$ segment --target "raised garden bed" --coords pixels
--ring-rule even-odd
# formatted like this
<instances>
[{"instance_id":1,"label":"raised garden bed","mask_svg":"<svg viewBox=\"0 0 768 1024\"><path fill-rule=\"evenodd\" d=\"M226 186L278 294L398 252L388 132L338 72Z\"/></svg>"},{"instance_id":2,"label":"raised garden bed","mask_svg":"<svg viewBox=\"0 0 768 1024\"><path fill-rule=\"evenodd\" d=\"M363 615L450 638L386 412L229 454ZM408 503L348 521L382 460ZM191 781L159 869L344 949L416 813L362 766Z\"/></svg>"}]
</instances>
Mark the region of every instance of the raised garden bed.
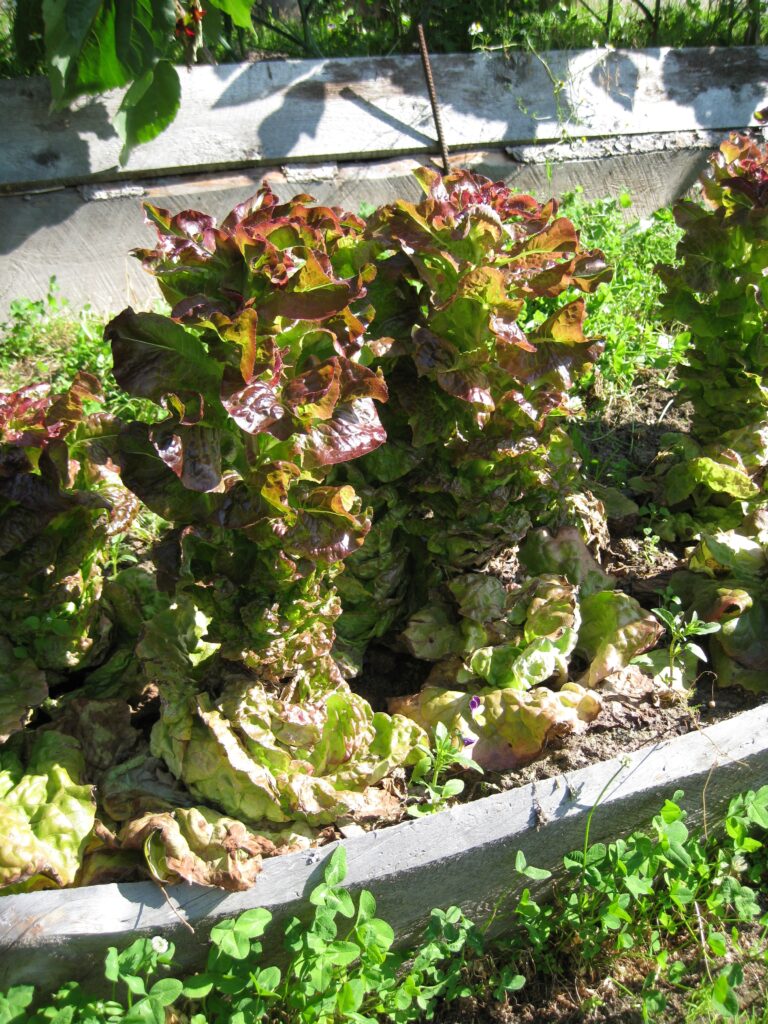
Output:
<instances>
[{"instance_id":1,"label":"raised garden bed","mask_svg":"<svg viewBox=\"0 0 768 1024\"><path fill-rule=\"evenodd\" d=\"M684 736L663 741L617 758L448 809L440 814L346 839L348 873L345 883L353 892L366 887L375 895L380 915L392 924L401 942L418 936L434 906L459 905L472 919L483 920L501 897L512 897L523 884L511 885L516 854L522 850L529 864L557 871L564 855L582 844L587 815L600 799L591 827L592 841L614 839L646 823L664 800L680 790L690 826L712 826L734 793L763 784L768 766L768 707L761 707ZM48 989L73 979L104 986L101 959L107 945L123 948L137 937L161 934L174 940L180 969L197 969L205 961L209 930L218 922L254 907L265 907L274 914L264 954L274 956L280 949L280 925L304 909L307 894L322 877L324 863L336 845L266 861L257 885L247 893L230 894L194 885L175 886L163 891L151 883L122 884L5 897L0 938L0 988L28 982Z\"/></svg>"},{"instance_id":2,"label":"raised garden bed","mask_svg":"<svg viewBox=\"0 0 768 1024\"><path fill-rule=\"evenodd\" d=\"M126 310L109 324L117 382L142 406L129 422L92 414L98 382L84 373L57 399L32 388L4 396L3 577L6 582L3 796L12 825L5 838L9 944L19 952L25 935L56 972L60 943L85 955L135 932L167 931L178 939L181 966L192 965L212 924L248 906L265 905L281 920L296 908L317 876L324 839L347 835L351 886L371 888L405 940L435 904L453 902L481 916L504 890L516 852L546 868L576 844L592 807L600 802L594 836L632 828L678 787L705 822L735 790L747 788L764 765L764 708L631 754L627 765L605 762L564 775L529 765L546 751L556 764L561 737L695 727L682 698L708 656L721 683L760 692L766 687L765 582L768 564L763 482L768 456L756 324L760 245L744 255L743 236L761 238L768 152L734 137L712 161L707 211L691 203L679 207L681 266L664 271L668 314L690 322L693 356L681 375L693 434L672 442L633 489L673 507L663 518L673 556L662 605L653 614L605 572L595 557L609 542L606 524L636 521L639 506L608 488L590 490L562 422L574 409L572 383L600 355L600 342L585 335L585 298L611 274L600 251L583 248L572 223L545 204L469 174L418 173L426 199L384 206L368 222L297 199L283 205L266 187L218 226L203 214L147 209L158 228L158 247L140 254L173 308L171 317ZM424 784L441 730L457 761L470 754L505 791L429 817L459 787ZM384 693L366 703L377 642L384 637L392 663ZM749 262L733 281L715 276L733 269L707 257L712 241ZM155 516L151 569L137 534L141 501ZM143 872L162 883L207 881L173 890L131 880ZM404 814L406 800L420 820L380 828ZM411 766L423 784L408 796L404 785ZM35 954L8 968L32 971ZM732 291L747 284L739 309Z\"/></svg>"}]
</instances>

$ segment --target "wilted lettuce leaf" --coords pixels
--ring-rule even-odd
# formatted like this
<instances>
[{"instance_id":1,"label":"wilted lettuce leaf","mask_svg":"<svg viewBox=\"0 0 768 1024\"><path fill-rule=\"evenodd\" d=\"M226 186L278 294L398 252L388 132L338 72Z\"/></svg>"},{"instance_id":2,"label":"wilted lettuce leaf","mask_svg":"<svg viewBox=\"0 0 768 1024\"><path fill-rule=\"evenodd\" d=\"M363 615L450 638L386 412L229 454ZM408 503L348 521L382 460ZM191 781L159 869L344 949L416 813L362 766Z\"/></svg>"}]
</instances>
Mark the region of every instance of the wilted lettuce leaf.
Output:
<instances>
[{"instance_id":1,"label":"wilted lettuce leaf","mask_svg":"<svg viewBox=\"0 0 768 1024\"><path fill-rule=\"evenodd\" d=\"M449 582L447 586L458 605L458 611L461 616L481 623L501 618L507 608L507 593L501 581L489 574L472 573L459 576Z\"/></svg>"},{"instance_id":2,"label":"wilted lettuce leaf","mask_svg":"<svg viewBox=\"0 0 768 1024\"><path fill-rule=\"evenodd\" d=\"M0 843L0 891L7 893L62 887L74 883L85 846L94 824L95 806L91 787L80 783L84 769L83 759L75 739L52 731L45 731L35 735L26 764L9 746L0 749L0 820L2 824L2 839Z\"/></svg>"},{"instance_id":3,"label":"wilted lettuce leaf","mask_svg":"<svg viewBox=\"0 0 768 1024\"><path fill-rule=\"evenodd\" d=\"M593 687L606 676L629 664L635 656L655 646L663 632L663 628L653 615L643 609L635 599L621 591L604 591L588 595L581 602L582 619L578 637L577 652L587 660L588 668L579 681L584 685Z\"/></svg>"},{"instance_id":4,"label":"wilted lettuce leaf","mask_svg":"<svg viewBox=\"0 0 768 1024\"><path fill-rule=\"evenodd\" d=\"M140 849L144 854L151 876L162 884L172 884L180 881L218 887L231 891L242 891L251 888L262 868L262 856L271 856L279 852L272 841L251 831L239 821L221 815L207 807L191 807L156 813L149 813L126 824L120 832L119 840L123 849Z\"/></svg>"},{"instance_id":5,"label":"wilted lettuce leaf","mask_svg":"<svg viewBox=\"0 0 768 1024\"><path fill-rule=\"evenodd\" d=\"M551 739L583 730L599 713L601 705L597 695L574 683L568 683L558 692L540 686L522 693L512 689L483 689L470 693L428 686L415 696L390 700L391 711L409 716L430 732L441 721L456 737L456 741L483 769L495 771L513 770L534 761Z\"/></svg>"},{"instance_id":6,"label":"wilted lettuce leaf","mask_svg":"<svg viewBox=\"0 0 768 1024\"><path fill-rule=\"evenodd\" d=\"M100 780L98 792L99 805L113 821L122 822L139 817L148 812L172 811L179 808L192 806L195 801L179 782L172 776L163 762L151 756L147 746L143 744L139 753L108 770Z\"/></svg>"},{"instance_id":7,"label":"wilted lettuce leaf","mask_svg":"<svg viewBox=\"0 0 768 1024\"><path fill-rule=\"evenodd\" d=\"M124 698L94 700L76 694L72 699L68 700L61 711L57 710L52 713L55 726L58 732L64 733L75 738L83 755L89 781L94 781L105 770L129 757L138 744L139 734L131 723L131 708Z\"/></svg>"}]
</instances>

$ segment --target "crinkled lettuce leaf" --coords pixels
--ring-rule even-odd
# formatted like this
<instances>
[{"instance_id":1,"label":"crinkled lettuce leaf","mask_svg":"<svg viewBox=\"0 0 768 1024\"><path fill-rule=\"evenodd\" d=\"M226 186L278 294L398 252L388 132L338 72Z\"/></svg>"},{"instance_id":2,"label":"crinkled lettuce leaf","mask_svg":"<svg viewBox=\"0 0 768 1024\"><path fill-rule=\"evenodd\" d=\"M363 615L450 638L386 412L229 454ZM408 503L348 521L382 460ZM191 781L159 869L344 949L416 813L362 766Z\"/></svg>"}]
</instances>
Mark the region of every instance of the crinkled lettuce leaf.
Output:
<instances>
[{"instance_id":1,"label":"crinkled lettuce leaf","mask_svg":"<svg viewBox=\"0 0 768 1024\"><path fill-rule=\"evenodd\" d=\"M76 739L53 731L42 731L34 737L26 764L9 746L0 749L0 821L3 825L0 843L0 891L5 894L68 886L75 882L83 853L94 825L96 806L91 786L82 784L84 761Z\"/></svg>"},{"instance_id":2,"label":"crinkled lettuce leaf","mask_svg":"<svg viewBox=\"0 0 768 1024\"><path fill-rule=\"evenodd\" d=\"M373 713L367 701L343 687L298 703L275 696L258 683L238 681L226 686L217 701L189 686L164 692L161 718L152 731L151 744L154 755L163 758L177 778L181 779L195 796L244 821L304 821L314 825L330 823L344 816L383 818L392 814L398 801L376 785L396 766L414 762L416 745L424 739L421 730L404 717Z\"/></svg>"},{"instance_id":3,"label":"crinkled lettuce leaf","mask_svg":"<svg viewBox=\"0 0 768 1024\"><path fill-rule=\"evenodd\" d=\"M144 815L127 823L120 832L118 839L123 849L138 849L142 851L152 877L162 884L170 884L182 881L221 888L231 891L242 891L251 887L262 869L262 857L275 855L279 850L272 841L251 831L243 823L205 807L190 807Z\"/></svg>"},{"instance_id":4,"label":"crinkled lettuce leaf","mask_svg":"<svg viewBox=\"0 0 768 1024\"><path fill-rule=\"evenodd\" d=\"M506 589L497 578L486 574L462 574L445 587L453 601L436 591L431 602L412 616L402 638L412 653L425 660L437 662L429 678L447 686L449 679L458 684L483 681L496 688L510 687L524 690L550 680L559 686L567 680L569 660L576 646L580 619L576 588L560 576L536 577L524 585Z\"/></svg>"},{"instance_id":5,"label":"crinkled lettuce leaf","mask_svg":"<svg viewBox=\"0 0 768 1024\"><path fill-rule=\"evenodd\" d=\"M578 637L577 651L588 663L588 668L579 680L583 685L593 687L606 676L629 664L633 658L656 645L664 631L662 627L653 615L645 611L634 598L620 591L604 591L588 595L581 602L581 624Z\"/></svg>"}]
</instances>

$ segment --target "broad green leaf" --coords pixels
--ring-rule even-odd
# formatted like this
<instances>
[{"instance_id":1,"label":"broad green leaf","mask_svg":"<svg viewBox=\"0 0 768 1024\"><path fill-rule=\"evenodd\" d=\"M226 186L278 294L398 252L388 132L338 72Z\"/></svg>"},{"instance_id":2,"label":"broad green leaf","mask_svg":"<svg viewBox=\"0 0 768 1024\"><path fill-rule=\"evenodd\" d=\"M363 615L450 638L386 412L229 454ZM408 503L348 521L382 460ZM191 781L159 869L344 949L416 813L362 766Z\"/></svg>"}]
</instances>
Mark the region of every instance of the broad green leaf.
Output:
<instances>
[{"instance_id":1,"label":"broad green leaf","mask_svg":"<svg viewBox=\"0 0 768 1024\"><path fill-rule=\"evenodd\" d=\"M251 0L210 0L211 5L221 10L228 15L237 27L248 29L252 28L251 11L252 5Z\"/></svg>"},{"instance_id":2,"label":"broad green leaf","mask_svg":"<svg viewBox=\"0 0 768 1024\"><path fill-rule=\"evenodd\" d=\"M121 387L133 395L159 401L167 394L195 393L204 395L208 401L217 405L222 376L222 368L207 352L205 347L196 335L165 317L150 313L135 313L130 307L111 321L105 329L105 337L112 345L115 377Z\"/></svg>"},{"instance_id":3,"label":"broad green leaf","mask_svg":"<svg viewBox=\"0 0 768 1024\"><path fill-rule=\"evenodd\" d=\"M338 845L325 865L323 875L326 885L331 886L339 886L346 876L347 872L346 851L344 846Z\"/></svg>"},{"instance_id":4,"label":"broad green leaf","mask_svg":"<svg viewBox=\"0 0 768 1024\"><path fill-rule=\"evenodd\" d=\"M358 978L352 978L343 983L337 997L337 1010L343 1014L351 1014L356 1012L362 1004L365 994L365 985L362 979Z\"/></svg>"},{"instance_id":5,"label":"broad green leaf","mask_svg":"<svg viewBox=\"0 0 768 1024\"><path fill-rule=\"evenodd\" d=\"M250 939L257 938L263 934L272 917L271 912L263 908L254 908L254 909L246 911L237 917L235 925L236 930Z\"/></svg>"},{"instance_id":6,"label":"broad green leaf","mask_svg":"<svg viewBox=\"0 0 768 1024\"><path fill-rule=\"evenodd\" d=\"M260 971L257 976L257 987L263 993L271 993L275 992L281 981L281 972L279 968L274 966L270 966Z\"/></svg>"},{"instance_id":7,"label":"broad green leaf","mask_svg":"<svg viewBox=\"0 0 768 1024\"><path fill-rule=\"evenodd\" d=\"M367 890L361 890L358 900L358 909L355 924L358 926L370 921L374 918L376 911L376 901L372 893Z\"/></svg>"},{"instance_id":8,"label":"broad green leaf","mask_svg":"<svg viewBox=\"0 0 768 1024\"><path fill-rule=\"evenodd\" d=\"M136 90L129 90L112 122L123 143L121 163L126 164L131 151L136 145L151 141L169 126L175 118L180 105L181 83L175 67L168 60L161 60L153 67L150 81L142 80Z\"/></svg>"},{"instance_id":9,"label":"broad green leaf","mask_svg":"<svg viewBox=\"0 0 768 1024\"><path fill-rule=\"evenodd\" d=\"M247 936L237 930L233 920L228 920L214 926L211 931L211 941L220 948L222 952L236 960L244 960L250 952L250 942Z\"/></svg>"},{"instance_id":10,"label":"broad green leaf","mask_svg":"<svg viewBox=\"0 0 768 1024\"><path fill-rule=\"evenodd\" d=\"M330 944L327 953L330 963L336 966L341 967L347 966L353 963L360 958L361 950L355 943L346 941L337 941Z\"/></svg>"},{"instance_id":11,"label":"broad green leaf","mask_svg":"<svg viewBox=\"0 0 768 1024\"><path fill-rule=\"evenodd\" d=\"M183 983L177 979L171 978L164 978L155 982L150 989L149 994L153 1000L156 1000L164 1006L171 1006L180 996L184 988Z\"/></svg>"},{"instance_id":12,"label":"broad green leaf","mask_svg":"<svg viewBox=\"0 0 768 1024\"><path fill-rule=\"evenodd\" d=\"M723 932L711 932L707 937L707 944L716 956L726 956L728 952L728 940Z\"/></svg>"},{"instance_id":13,"label":"broad green leaf","mask_svg":"<svg viewBox=\"0 0 768 1024\"><path fill-rule=\"evenodd\" d=\"M711 1003L713 1009L727 1019L735 1018L738 1014L740 1009L738 997L734 991L727 973L723 971L717 977L712 988Z\"/></svg>"}]
</instances>

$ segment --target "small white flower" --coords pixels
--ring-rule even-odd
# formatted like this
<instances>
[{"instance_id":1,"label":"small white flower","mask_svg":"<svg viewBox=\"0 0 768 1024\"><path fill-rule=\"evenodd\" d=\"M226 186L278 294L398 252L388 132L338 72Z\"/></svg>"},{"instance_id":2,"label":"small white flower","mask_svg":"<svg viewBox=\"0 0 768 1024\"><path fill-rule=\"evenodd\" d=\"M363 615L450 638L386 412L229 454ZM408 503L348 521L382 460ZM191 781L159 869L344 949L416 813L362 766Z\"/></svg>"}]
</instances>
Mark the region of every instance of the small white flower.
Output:
<instances>
[{"instance_id":1,"label":"small white flower","mask_svg":"<svg viewBox=\"0 0 768 1024\"><path fill-rule=\"evenodd\" d=\"M484 29L481 23L475 21L469 25L468 30L468 34L471 36L475 36L479 35L483 33Z\"/></svg>"},{"instance_id":2,"label":"small white flower","mask_svg":"<svg viewBox=\"0 0 768 1024\"><path fill-rule=\"evenodd\" d=\"M152 949L158 954L162 954L168 951L169 947L169 941L160 935L152 937L151 942Z\"/></svg>"}]
</instances>

